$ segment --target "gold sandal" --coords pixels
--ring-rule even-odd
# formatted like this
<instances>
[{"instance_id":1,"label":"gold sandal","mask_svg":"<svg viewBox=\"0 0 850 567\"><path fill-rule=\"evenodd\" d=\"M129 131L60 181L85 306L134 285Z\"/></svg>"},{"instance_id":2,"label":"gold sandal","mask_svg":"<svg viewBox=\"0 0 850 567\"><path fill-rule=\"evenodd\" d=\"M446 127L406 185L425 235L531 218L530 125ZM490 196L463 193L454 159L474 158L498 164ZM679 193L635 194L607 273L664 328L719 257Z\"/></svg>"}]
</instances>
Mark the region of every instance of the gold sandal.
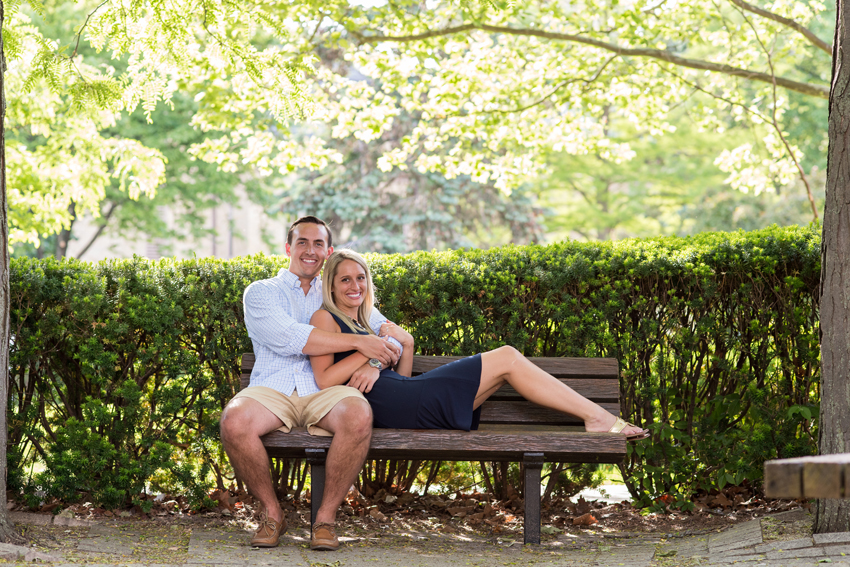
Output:
<instances>
[{"instance_id":1,"label":"gold sandal","mask_svg":"<svg viewBox=\"0 0 850 567\"><path fill-rule=\"evenodd\" d=\"M608 431L610 433L619 433L628 427L637 427L637 426L622 419L617 417L616 421ZM651 435L647 429L643 429L641 433L634 434L625 436L627 441L637 441L648 438Z\"/></svg>"}]
</instances>

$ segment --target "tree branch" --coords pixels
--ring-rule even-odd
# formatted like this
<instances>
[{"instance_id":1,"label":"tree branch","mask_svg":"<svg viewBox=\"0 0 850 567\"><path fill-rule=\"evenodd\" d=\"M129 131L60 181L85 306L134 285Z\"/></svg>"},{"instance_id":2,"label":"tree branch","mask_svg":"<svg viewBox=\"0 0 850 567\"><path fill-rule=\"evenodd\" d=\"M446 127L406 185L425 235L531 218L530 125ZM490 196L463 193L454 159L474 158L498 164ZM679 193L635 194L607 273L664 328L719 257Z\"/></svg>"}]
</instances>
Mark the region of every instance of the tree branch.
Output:
<instances>
[{"instance_id":1,"label":"tree branch","mask_svg":"<svg viewBox=\"0 0 850 567\"><path fill-rule=\"evenodd\" d=\"M819 217L814 197L812 193L810 185L804 171L790 145L786 139L778 123L777 116L777 105L778 99L776 91L775 70L772 60L771 52L761 40L755 27L747 16L742 12L741 14L754 33L759 44L766 55L771 72L774 77L774 82L772 86L772 94L773 98L772 111L772 126L780 138L788 154L793 161L800 177L806 189L808 198L810 203L815 221L817 221Z\"/></svg>"},{"instance_id":2,"label":"tree branch","mask_svg":"<svg viewBox=\"0 0 850 567\"><path fill-rule=\"evenodd\" d=\"M732 3L742 9L755 14L779 23L796 31L808 39L810 43L817 47L832 57L832 45L822 40L818 37L810 30L799 23L793 20L779 15L754 5L748 3L743 0L728 0Z\"/></svg>"},{"instance_id":3,"label":"tree branch","mask_svg":"<svg viewBox=\"0 0 850 567\"><path fill-rule=\"evenodd\" d=\"M732 106L736 106L757 117L767 124L770 124L778 134L788 154L794 163L800 177L805 187L815 221L819 218L814 198L805 173L781 130L776 118L776 102L774 97L773 112L773 119L766 116L761 113L750 108L743 104L715 94L709 91L662 66L665 71L684 83L705 94L711 97L726 103Z\"/></svg>"},{"instance_id":4,"label":"tree branch","mask_svg":"<svg viewBox=\"0 0 850 567\"><path fill-rule=\"evenodd\" d=\"M816 85L773 76L773 75L708 61L684 58L664 50L645 48L629 48L578 35L551 32L530 28L517 28L479 24L466 24L464 25L404 36L365 35L353 30L348 31L362 43L374 43L387 42L406 43L457 34L473 30L478 30L496 33L578 43L595 47L623 56L643 57L661 60L681 67L714 72L769 84L774 84L799 93L825 99L829 98L829 87Z\"/></svg>"},{"instance_id":5,"label":"tree branch","mask_svg":"<svg viewBox=\"0 0 850 567\"><path fill-rule=\"evenodd\" d=\"M109 0L105 0L99 4L93 11L89 13L84 23L79 30L76 37L76 42L74 50L72 54L68 59L73 59L78 53L79 46L82 34L84 30L87 26L90 20L94 15L98 11L105 5L109 2Z\"/></svg>"},{"instance_id":6,"label":"tree branch","mask_svg":"<svg viewBox=\"0 0 850 567\"><path fill-rule=\"evenodd\" d=\"M483 111L482 114L491 113L502 113L504 114L519 113L542 104L564 87L575 82L583 82L588 85L594 82L598 79L605 67L613 61L615 57L611 57L596 71L592 77L588 79L576 78L570 79L563 81L557 85L547 94L536 101L520 108L508 109L496 109L492 111Z\"/></svg>"},{"instance_id":7,"label":"tree branch","mask_svg":"<svg viewBox=\"0 0 850 567\"><path fill-rule=\"evenodd\" d=\"M103 223L98 228L94 235L82 250L75 256L79 260L89 249L92 245L101 235L105 229L112 215L115 211L117 207L117 203L113 201L109 209L103 217Z\"/></svg>"}]
</instances>

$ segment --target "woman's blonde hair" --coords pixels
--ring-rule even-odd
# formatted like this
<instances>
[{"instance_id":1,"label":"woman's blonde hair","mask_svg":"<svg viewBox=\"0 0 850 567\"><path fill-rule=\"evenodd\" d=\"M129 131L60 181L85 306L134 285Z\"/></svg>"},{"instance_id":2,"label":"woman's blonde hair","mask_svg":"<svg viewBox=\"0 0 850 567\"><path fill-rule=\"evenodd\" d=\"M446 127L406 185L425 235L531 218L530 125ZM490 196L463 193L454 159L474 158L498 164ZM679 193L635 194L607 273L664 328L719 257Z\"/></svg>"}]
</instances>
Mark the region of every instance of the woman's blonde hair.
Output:
<instances>
[{"instance_id":1,"label":"woman's blonde hair","mask_svg":"<svg viewBox=\"0 0 850 567\"><path fill-rule=\"evenodd\" d=\"M371 334L377 334L371 327L369 322L375 299L374 289L369 268L364 258L355 251L348 249L340 249L333 252L326 260L322 277L323 287L323 308L341 319L355 334L364 329ZM363 328L358 328L350 317L339 309L335 304L332 292L333 282L338 270L339 265L346 260L352 260L359 264L365 271L367 285L364 299L358 309L357 318Z\"/></svg>"}]
</instances>

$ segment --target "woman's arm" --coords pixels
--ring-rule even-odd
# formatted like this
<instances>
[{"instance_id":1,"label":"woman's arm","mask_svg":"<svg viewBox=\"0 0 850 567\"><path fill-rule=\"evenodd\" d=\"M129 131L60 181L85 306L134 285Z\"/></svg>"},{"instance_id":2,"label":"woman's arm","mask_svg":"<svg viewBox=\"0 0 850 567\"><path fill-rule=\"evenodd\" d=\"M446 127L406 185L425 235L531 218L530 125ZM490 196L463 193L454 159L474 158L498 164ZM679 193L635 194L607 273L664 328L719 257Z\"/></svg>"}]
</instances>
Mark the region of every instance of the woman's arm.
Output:
<instances>
[{"instance_id":1,"label":"woman's arm","mask_svg":"<svg viewBox=\"0 0 850 567\"><path fill-rule=\"evenodd\" d=\"M414 347L414 340L411 334L395 324L388 321L380 326L380 332L382 336L395 338L401 344L403 348L401 356L395 368L396 372L405 376L411 376L412 372L412 367Z\"/></svg>"},{"instance_id":2,"label":"woman's arm","mask_svg":"<svg viewBox=\"0 0 850 567\"><path fill-rule=\"evenodd\" d=\"M368 366L368 359L358 351L335 364L333 354L317 355L311 355L310 360L316 382L320 389L325 389L335 385L341 385L346 383L358 369L365 365ZM341 333L340 328L329 312L321 309L314 313L311 319L310 324L319 329L330 332ZM368 384L368 388L359 390L368 392L371 388L371 384ZM373 369L377 375L377 369Z\"/></svg>"}]
</instances>

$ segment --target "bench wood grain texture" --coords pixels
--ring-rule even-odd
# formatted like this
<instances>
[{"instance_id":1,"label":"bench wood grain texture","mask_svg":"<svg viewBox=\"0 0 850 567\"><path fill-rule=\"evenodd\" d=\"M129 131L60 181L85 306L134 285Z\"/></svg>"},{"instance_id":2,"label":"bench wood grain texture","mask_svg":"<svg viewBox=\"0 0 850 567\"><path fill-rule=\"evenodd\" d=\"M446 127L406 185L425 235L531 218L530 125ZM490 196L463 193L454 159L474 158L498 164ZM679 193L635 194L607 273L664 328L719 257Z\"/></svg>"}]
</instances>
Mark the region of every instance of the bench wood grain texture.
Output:
<instances>
[{"instance_id":1,"label":"bench wood grain texture","mask_svg":"<svg viewBox=\"0 0 850 567\"><path fill-rule=\"evenodd\" d=\"M835 499L850 498L850 453L843 453L766 461L764 466L765 480L765 495L770 498L830 498Z\"/></svg>"},{"instance_id":2,"label":"bench wood grain texture","mask_svg":"<svg viewBox=\"0 0 850 567\"><path fill-rule=\"evenodd\" d=\"M540 481L543 462L596 463L620 463L626 455L626 442L623 434L585 433L581 420L525 401L510 385L505 385L482 405L480 429L476 431L374 429L368 459L416 459L458 461L500 461L523 462L525 466L525 543L540 543ZM619 370L617 360L604 358L561 358L539 357L528 359L581 394L599 404L613 414L619 416ZM261 438L269 456L283 458L307 458L311 466L312 518L316 513L321 502L324 482L324 458L332 438L309 435L304 428L297 428L288 433L276 431ZM413 374L417 375L462 357L414 356ZM253 353L245 353L241 362L241 389L248 386L255 359Z\"/></svg>"}]
</instances>

